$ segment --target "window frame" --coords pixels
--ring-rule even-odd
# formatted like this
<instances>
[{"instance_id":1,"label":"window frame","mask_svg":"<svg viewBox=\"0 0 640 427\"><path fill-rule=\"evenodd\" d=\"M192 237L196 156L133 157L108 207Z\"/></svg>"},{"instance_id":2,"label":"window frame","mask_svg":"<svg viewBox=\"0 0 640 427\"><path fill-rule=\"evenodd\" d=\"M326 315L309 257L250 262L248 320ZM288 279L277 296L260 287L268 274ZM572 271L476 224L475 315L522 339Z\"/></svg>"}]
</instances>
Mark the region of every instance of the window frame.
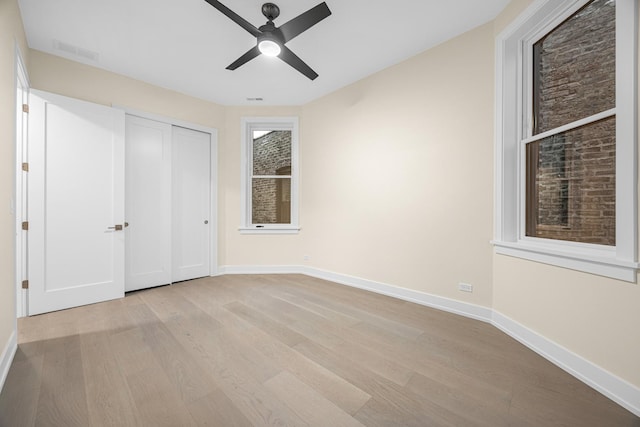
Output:
<instances>
[{"instance_id":1,"label":"window frame","mask_svg":"<svg viewBox=\"0 0 640 427\"><path fill-rule=\"evenodd\" d=\"M637 281L637 245L638 235L637 212L638 207L637 174L637 36L638 7L635 1L616 0L616 107L599 115L616 115L616 246L609 246L581 243L526 236L526 146L531 140L532 105L529 101L533 90L532 50L535 43L586 4L590 0L538 0L531 4L524 12L496 37L495 209L493 245L496 253L525 259L632 282ZM536 140L541 139L547 132L535 135ZM565 125L575 127L576 122Z\"/></svg>"},{"instance_id":2,"label":"window frame","mask_svg":"<svg viewBox=\"0 0 640 427\"><path fill-rule=\"evenodd\" d=\"M300 229L299 222L299 163L298 159L299 153L299 122L298 117L293 116L289 117L241 117L241 224L239 228L240 234L298 234ZM252 224L252 189L253 167L253 131L278 131L291 131L291 211L290 216L291 220L289 224Z\"/></svg>"}]
</instances>

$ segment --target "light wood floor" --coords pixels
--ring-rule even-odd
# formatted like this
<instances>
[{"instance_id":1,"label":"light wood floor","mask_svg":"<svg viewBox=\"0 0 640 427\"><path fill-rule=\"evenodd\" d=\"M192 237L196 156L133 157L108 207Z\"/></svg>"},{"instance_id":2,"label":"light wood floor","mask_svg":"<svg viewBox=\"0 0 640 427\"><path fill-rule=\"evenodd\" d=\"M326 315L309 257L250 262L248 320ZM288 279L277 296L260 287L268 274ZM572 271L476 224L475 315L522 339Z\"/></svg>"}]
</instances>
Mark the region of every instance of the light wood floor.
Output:
<instances>
[{"instance_id":1,"label":"light wood floor","mask_svg":"<svg viewBox=\"0 0 640 427\"><path fill-rule=\"evenodd\" d=\"M8 427L29 426L194 426L307 425L328 427L349 426L639 426L639 419L488 324L398 300L303 276L266 275L207 278L130 294L124 299L22 319L19 323L19 347L0 398L0 425Z\"/></svg>"}]
</instances>

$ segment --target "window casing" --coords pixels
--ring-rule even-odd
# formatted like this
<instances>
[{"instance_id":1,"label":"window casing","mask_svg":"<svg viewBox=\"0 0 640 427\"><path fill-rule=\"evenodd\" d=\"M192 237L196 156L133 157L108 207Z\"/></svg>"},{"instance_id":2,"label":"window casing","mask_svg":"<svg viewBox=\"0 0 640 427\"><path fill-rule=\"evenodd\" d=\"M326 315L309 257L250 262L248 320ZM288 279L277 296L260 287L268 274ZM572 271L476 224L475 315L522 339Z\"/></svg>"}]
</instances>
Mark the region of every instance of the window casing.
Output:
<instances>
[{"instance_id":1,"label":"window casing","mask_svg":"<svg viewBox=\"0 0 640 427\"><path fill-rule=\"evenodd\" d=\"M241 152L242 162L241 189L241 221L240 232L246 234L286 234L297 233L300 229L298 219L298 117L246 117L241 119Z\"/></svg>"},{"instance_id":2,"label":"window casing","mask_svg":"<svg viewBox=\"0 0 640 427\"><path fill-rule=\"evenodd\" d=\"M615 0L615 102L613 106L596 106L596 111L567 119L553 117L542 124L535 95L536 61L540 60L540 41L589 4L589 0L538 0L496 38L496 199L495 237L493 242L497 253L519 257L628 281L636 282L637 258L637 145L636 114L637 74L637 1ZM607 224L614 235L603 238L576 238L568 231L583 219L575 206L577 198L560 198L556 200L537 194L544 190L562 194L578 190L571 170L576 152L573 146L564 143L576 138L571 134L595 127L603 134L614 134L615 145L611 168L616 169L612 184L602 184L615 187L615 197L601 205L612 207L605 212L612 217ZM556 175L556 179L540 185L540 166ZM554 164L545 160L553 150L555 158L563 160ZM541 207L536 204L540 200L546 205Z\"/></svg>"}]
</instances>

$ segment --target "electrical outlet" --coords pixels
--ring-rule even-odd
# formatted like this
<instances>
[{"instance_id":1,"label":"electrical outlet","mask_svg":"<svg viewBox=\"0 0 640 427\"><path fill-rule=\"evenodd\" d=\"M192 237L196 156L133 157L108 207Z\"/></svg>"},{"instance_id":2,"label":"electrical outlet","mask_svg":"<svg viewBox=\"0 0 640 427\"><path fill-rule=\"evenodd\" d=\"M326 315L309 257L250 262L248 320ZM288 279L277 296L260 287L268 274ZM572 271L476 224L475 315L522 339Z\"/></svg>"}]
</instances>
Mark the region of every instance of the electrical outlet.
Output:
<instances>
[{"instance_id":1,"label":"electrical outlet","mask_svg":"<svg viewBox=\"0 0 640 427\"><path fill-rule=\"evenodd\" d=\"M473 285L464 283L462 283L462 282L458 284L458 288L460 291L467 292L473 292Z\"/></svg>"}]
</instances>

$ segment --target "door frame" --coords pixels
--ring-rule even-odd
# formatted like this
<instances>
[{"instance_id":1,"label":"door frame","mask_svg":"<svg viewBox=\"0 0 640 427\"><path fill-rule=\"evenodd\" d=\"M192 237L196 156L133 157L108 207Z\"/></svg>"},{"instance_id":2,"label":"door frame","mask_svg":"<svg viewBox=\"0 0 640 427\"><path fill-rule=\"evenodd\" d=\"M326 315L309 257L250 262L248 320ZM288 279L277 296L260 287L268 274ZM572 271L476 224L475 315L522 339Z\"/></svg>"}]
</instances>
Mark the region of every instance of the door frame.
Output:
<instances>
[{"instance_id":1,"label":"door frame","mask_svg":"<svg viewBox=\"0 0 640 427\"><path fill-rule=\"evenodd\" d=\"M28 145L28 114L22 110L22 104L28 104L30 85L28 74L19 45L15 43L15 85L14 92L16 97L15 126L15 191L11 206L12 212L15 217L15 274L14 272L16 291L16 318L24 317L28 314L27 303L27 289L22 288L22 281L27 279L27 268L28 260L26 254L26 232L22 230L22 222L28 220L26 200L28 190L26 173L22 167L22 162L28 163L27 153ZM23 89L22 95L23 99L20 103L17 97L19 83Z\"/></svg>"},{"instance_id":2,"label":"door frame","mask_svg":"<svg viewBox=\"0 0 640 427\"><path fill-rule=\"evenodd\" d=\"M211 147L210 152L210 218L216 220L211 220L210 235L210 261L209 276L215 276L219 275L218 260L218 131L217 129L170 117L135 109L125 106L114 104L111 106L122 110L127 114L147 119L165 123L170 125L194 130L209 134Z\"/></svg>"}]
</instances>

